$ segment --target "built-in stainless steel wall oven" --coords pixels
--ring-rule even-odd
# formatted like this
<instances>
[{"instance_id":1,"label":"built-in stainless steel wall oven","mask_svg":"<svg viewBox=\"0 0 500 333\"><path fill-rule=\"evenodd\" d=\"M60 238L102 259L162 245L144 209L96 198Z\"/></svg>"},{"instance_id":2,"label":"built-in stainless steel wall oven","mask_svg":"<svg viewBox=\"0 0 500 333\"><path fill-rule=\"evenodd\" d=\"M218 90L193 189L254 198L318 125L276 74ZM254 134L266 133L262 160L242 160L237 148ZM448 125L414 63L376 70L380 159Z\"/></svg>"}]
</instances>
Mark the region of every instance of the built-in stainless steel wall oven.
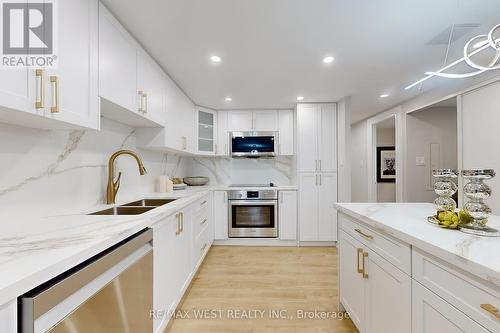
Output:
<instances>
[{"instance_id":1,"label":"built-in stainless steel wall oven","mask_svg":"<svg viewBox=\"0 0 500 333\"><path fill-rule=\"evenodd\" d=\"M228 207L229 211L229 238L276 238L278 235L278 196L276 190L266 189L264 190L232 190L228 191L228 195L229 203Z\"/></svg>"}]
</instances>

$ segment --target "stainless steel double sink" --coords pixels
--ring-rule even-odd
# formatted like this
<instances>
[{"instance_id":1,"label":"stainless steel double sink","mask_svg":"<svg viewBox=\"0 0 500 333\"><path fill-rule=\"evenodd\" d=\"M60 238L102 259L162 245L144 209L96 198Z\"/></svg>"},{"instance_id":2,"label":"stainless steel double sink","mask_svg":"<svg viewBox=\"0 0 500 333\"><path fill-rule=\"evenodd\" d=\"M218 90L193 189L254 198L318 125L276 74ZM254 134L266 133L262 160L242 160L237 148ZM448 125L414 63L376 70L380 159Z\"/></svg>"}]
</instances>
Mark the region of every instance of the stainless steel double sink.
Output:
<instances>
[{"instance_id":1,"label":"stainless steel double sink","mask_svg":"<svg viewBox=\"0 0 500 333\"><path fill-rule=\"evenodd\" d=\"M142 199L133 202L110 208L88 214L89 215L139 215L151 210L169 203L174 201L177 199Z\"/></svg>"}]
</instances>

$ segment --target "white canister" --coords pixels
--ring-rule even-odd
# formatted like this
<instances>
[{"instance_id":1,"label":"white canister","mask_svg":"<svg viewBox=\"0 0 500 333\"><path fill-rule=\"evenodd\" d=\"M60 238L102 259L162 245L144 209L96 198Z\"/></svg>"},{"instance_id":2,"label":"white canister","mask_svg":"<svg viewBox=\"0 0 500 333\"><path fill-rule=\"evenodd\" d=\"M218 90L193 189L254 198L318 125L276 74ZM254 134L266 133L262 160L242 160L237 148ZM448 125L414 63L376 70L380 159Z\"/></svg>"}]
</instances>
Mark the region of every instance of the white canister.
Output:
<instances>
[{"instance_id":1,"label":"white canister","mask_svg":"<svg viewBox=\"0 0 500 333\"><path fill-rule=\"evenodd\" d=\"M166 192L170 193L173 192L173 184L172 180L168 177L166 179Z\"/></svg>"},{"instance_id":2,"label":"white canister","mask_svg":"<svg viewBox=\"0 0 500 333\"><path fill-rule=\"evenodd\" d=\"M158 192L163 193L167 192L168 186L168 180L169 180L167 176L163 175L158 177Z\"/></svg>"}]
</instances>

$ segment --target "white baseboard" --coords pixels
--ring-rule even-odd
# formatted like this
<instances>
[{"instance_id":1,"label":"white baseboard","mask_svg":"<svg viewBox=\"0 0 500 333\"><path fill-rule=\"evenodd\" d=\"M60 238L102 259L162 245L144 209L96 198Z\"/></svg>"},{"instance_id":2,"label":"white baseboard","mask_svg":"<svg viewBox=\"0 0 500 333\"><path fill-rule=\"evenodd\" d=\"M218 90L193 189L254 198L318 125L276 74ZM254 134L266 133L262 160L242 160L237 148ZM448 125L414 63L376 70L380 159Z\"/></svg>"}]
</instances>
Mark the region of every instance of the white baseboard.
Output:
<instances>
[{"instance_id":1,"label":"white baseboard","mask_svg":"<svg viewBox=\"0 0 500 333\"><path fill-rule=\"evenodd\" d=\"M304 247L337 247L337 241L300 241L299 244L299 246Z\"/></svg>"},{"instance_id":2,"label":"white baseboard","mask_svg":"<svg viewBox=\"0 0 500 333\"><path fill-rule=\"evenodd\" d=\"M254 238L256 239L238 238L232 238L234 239L218 240L214 240L213 245L230 246L283 246L292 247L290 246L297 247L299 243L295 240L288 240L270 239Z\"/></svg>"}]
</instances>

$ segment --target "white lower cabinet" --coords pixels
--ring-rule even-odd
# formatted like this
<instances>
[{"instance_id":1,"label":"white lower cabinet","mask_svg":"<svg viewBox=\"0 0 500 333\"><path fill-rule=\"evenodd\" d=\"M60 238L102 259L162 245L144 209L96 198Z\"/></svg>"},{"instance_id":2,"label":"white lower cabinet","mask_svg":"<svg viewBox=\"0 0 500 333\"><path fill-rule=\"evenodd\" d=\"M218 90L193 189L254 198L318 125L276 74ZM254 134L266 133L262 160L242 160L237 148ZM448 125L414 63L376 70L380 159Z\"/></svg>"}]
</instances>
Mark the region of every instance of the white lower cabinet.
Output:
<instances>
[{"instance_id":1,"label":"white lower cabinet","mask_svg":"<svg viewBox=\"0 0 500 333\"><path fill-rule=\"evenodd\" d=\"M177 215L169 217L158 224L159 226L153 228L154 273L153 278L153 307L156 312L154 320L154 332L159 331L159 328L164 328L168 321L168 312L174 309L178 295L178 290L176 286L176 276L172 268L178 266L178 259L175 253L177 232L178 228Z\"/></svg>"},{"instance_id":2,"label":"white lower cabinet","mask_svg":"<svg viewBox=\"0 0 500 333\"><path fill-rule=\"evenodd\" d=\"M227 191L214 191L213 207L214 211L214 236L216 240L223 240L228 239L228 204Z\"/></svg>"},{"instance_id":3,"label":"white lower cabinet","mask_svg":"<svg viewBox=\"0 0 500 333\"><path fill-rule=\"evenodd\" d=\"M361 268L362 244L351 237L341 229L339 236L339 279L340 301L349 314L351 319L354 323L360 332L364 332L366 320L365 317L365 286Z\"/></svg>"},{"instance_id":4,"label":"white lower cabinet","mask_svg":"<svg viewBox=\"0 0 500 333\"><path fill-rule=\"evenodd\" d=\"M364 244L350 236L341 229L340 234L340 291L340 299L360 332L380 333L391 332L411 332L411 277L407 275L377 254Z\"/></svg>"},{"instance_id":5,"label":"white lower cabinet","mask_svg":"<svg viewBox=\"0 0 500 333\"><path fill-rule=\"evenodd\" d=\"M202 199L201 203L206 202L207 206L201 205L206 208L206 213L200 214L200 201L196 202L179 211L175 214L163 220L156 223L153 227L154 234L153 239L154 263L153 288L154 292L153 302L154 314L154 332L163 332L169 320L169 311L175 310L187 289L203 258L210 248L211 238L209 234L210 226L209 200ZM207 216L207 222L199 221L202 215ZM201 228L196 224L200 224L204 227L199 234L194 235Z\"/></svg>"},{"instance_id":6,"label":"white lower cabinet","mask_svg":"<svg viewBox=\"0 0 500 333\"><path fill-rule=\"evenodd\" d=\"M500 306L499 290L489 283L476 278L447 263L380 231L364 224L342 213L339 218L339 300L361 333L409 332L414 333L475 333L500 332L500 324L494 310Z\"/></svg>"},{"instance_id":7,"label":"white lower cabinet","mask_svg":"<svg viewBox=\"0 0 500 333\"><path fill-rule=\"evenodd\" d=\"M18 313L17 308L17 299L10 302L2 305L0 305L0 331L7 333L16 333L18 328L17 317Z\"/></svg>"},{"instance_id":8,"label":"white lower cabinet","mask_svg":"<svg viewBox=\"0 0 500 333\"><path fill-rule=\"evenodd\" d=\"M485 333L490 332L440 297L413 279L412 288L412 333Z\"/></svg>"},{"instance_id":9,"label":"white lower cabinet","mask_svg":"<svg viewBox=\"0 0 500 333\"><path fill-rule=\"evenodd\" d=\"M279 204L278 219L279 223L278 228L279 238L282 240L297 240L297 191L279 191Z\"/></svg>"},{"instance_id":10,"label":"white lower cabinet","mask_svg":"<svg viewBox=\"0 0 500 333\"><path fill-rule=\"evenodd\" d=\"M373 333L396 332L411 332L411 277L399 269L394 266L378 254L364 247L364 251L368 254L364 259L365 283L366 281L365 296L366 332Z\"/></svg>"},{"instance_id":11,"label":"white lower cabinet","mask_svg":"<svg viewBox=\"0 0 500 333\"><path fill-rule=\"evenodd\" d=\"M337 173L301 173L299 176L299 209L300 241L337 241L337 213L334 204L337 199Z\"/></svg>"}]
</instances>

